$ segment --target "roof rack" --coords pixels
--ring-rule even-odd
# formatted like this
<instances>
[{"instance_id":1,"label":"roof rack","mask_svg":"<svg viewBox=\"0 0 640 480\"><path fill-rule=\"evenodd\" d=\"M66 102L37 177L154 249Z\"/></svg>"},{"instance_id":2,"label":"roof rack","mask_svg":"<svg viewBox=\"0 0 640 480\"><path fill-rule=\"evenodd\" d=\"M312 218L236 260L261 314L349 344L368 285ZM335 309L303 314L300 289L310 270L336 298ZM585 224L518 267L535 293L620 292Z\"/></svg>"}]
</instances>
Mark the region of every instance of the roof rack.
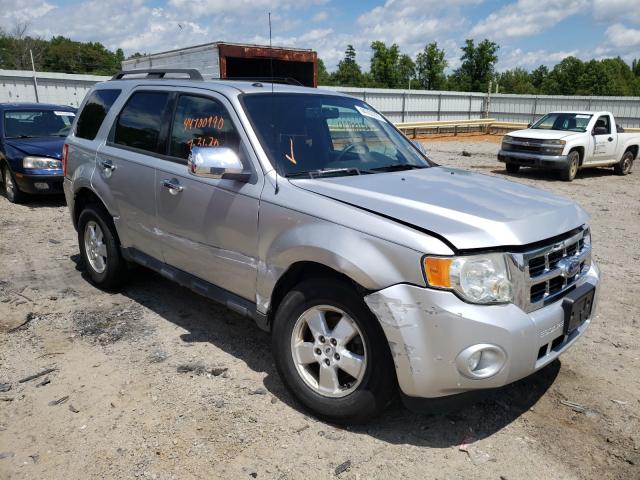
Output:
<instances>
[{"instance_id":1,"label":"roof rack","mask_svg":"<svg viewBox=\"0 0 640 480\"><path fill-rule=\"evenodd\" d=\"M222 80L240 81L263 82L267 83L290 84L288 85L304 86L301 82L291 77L229 77Z\"/></svg>"},{"instance_id":2,"label":"roof rack","mask_svg":"<svg viewBox=\"0 0 640 480\"><path fill-rule=\"evenodd\" d=\"M122 80L126 75L147 74L145 78L150 79L154 78L159 79L164 79L166 74L180 73L188 75L190 80L202 81L203 78L199 71L195 69L141 69L139 70L135 70L121 71L114 75L110 80Z\"/></svg>"}]
</instances>

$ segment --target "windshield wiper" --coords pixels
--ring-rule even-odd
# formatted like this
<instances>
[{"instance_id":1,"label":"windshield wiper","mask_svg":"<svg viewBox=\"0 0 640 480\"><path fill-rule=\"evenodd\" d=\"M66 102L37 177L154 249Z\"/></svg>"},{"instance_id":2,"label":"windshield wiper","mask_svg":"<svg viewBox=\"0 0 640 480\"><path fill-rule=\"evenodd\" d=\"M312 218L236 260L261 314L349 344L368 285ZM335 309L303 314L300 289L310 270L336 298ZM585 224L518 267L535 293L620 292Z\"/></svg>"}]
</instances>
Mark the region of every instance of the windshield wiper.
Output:
<instances>
[{"instance_id":1,"label":"windshield wiper","mask_svg":"<svg viewBox=\"0 0 640 480\"><path fill-rule=\"evenodd\" d=\"M387 166L371 168L371 170L379 172L389 172L409 170L415 169L419 169L428 168L425 166L406 164L392 164Z\"/></svg>"},{"instance_id":2,"label":"windshield wiper","mask_svg":"<svg viewBox=\"0 0 640 480\"><path fill-rule=\"evenodd\" d=\"M353 167L349 167L347 168L329 168L306 171L288 173L286 176L288 178L299 177L305 176L310 178L326 176L338 176L346 174L347 175L360 175L364 173L373 173L367 170L363 170Z\"/></svg>"}]
</instances>

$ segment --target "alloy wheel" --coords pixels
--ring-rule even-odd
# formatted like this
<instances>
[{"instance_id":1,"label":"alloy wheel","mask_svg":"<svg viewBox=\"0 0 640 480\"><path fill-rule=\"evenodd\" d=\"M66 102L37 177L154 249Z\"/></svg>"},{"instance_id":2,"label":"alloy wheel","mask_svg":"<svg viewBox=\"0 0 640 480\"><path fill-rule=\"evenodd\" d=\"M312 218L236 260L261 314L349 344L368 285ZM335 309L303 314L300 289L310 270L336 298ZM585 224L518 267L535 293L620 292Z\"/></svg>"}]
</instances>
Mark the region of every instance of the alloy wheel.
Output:
<instances>
[{"instance_id":1,"label":"alloy wheel","mask_svg":"<svg viewBox=\"0 0 640 480\"><path fill-rule=\"evenodd\" d=\"M93 220L91 220L86 223L84 234L84 243L87 260L94 271L98 273L102 273L106 270L108 253L106 244L104 242L104 234L99 224Z\"/></svg>"}]
</instances>

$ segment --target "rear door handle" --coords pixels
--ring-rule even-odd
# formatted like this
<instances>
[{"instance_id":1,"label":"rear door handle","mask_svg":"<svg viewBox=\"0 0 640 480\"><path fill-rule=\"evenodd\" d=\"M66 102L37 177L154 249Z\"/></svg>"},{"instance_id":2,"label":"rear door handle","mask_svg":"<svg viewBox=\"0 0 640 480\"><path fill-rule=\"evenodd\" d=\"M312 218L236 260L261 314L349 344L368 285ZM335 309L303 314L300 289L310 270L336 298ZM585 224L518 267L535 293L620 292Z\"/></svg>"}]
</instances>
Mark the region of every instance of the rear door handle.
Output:
<instances>
[{"instance_id":1,"label":"rear door handle","mask_svg":"<svg viewBox=\"0 0 640 480\"><path fill-rule=\"evenodd\" d=\"M612 142L613 140L612 136L611 138L610 136L608 139L609 142Z\"/></svg>"},{"instance_id":2,"label":"rear door handle","mask_svg":"<svg viewBox=\"0 0 640 480\"><path fill-rule=\"evenodd\" d=\"M183 191L183 186L180 185L177 179L173 178L175 179L165 179L161 181L161 186L167 188L172 195L176 195L181 192Z\"/></svg>"}]
</instances>

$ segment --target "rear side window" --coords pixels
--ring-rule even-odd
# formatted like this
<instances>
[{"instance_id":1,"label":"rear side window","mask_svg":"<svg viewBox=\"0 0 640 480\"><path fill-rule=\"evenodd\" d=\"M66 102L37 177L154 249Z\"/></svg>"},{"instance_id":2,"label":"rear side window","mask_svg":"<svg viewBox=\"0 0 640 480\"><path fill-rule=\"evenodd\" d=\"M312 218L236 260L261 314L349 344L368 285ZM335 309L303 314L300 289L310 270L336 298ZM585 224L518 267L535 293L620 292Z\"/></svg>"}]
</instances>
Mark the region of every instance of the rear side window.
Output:
<instances>
[{"instance_id":1,"label":"rear side window","mask_svg":"<svg viewBox=\"0 0 640 480\"><path fill-rule=\"evenodd\" d=\"M114 143L156 153L164 153L164 147L159 142L161 126L169 95L165 92L137 92L132 95L118 117L115 128Z\"/></svg>"},{"instance_id":2,"label":"rear side window","mask_svg":"<svg viewBox=\"0 0 640 480\"><path fill-rule=\"evenodd\" d=\"M103 90L95 90L90 96L80 114L77 122L75 136L90 140L95 139L99 129L109 110L122 91L121 90L109 89Z\"/></svg>"},{"instance_id":3,"label":"rear side window","mask_svg":"<svg viewBox=\"0 0 640 480\"><path fill-rule=\"evenodd\" d=\"M172 126L169 155L187 160L192 147L213 147L222 146L230 148L239 153L240 138L233 124L226 108L219 102L213 99L189 95L181 95L178 100Z\"/></svg>"}]
</instances>

